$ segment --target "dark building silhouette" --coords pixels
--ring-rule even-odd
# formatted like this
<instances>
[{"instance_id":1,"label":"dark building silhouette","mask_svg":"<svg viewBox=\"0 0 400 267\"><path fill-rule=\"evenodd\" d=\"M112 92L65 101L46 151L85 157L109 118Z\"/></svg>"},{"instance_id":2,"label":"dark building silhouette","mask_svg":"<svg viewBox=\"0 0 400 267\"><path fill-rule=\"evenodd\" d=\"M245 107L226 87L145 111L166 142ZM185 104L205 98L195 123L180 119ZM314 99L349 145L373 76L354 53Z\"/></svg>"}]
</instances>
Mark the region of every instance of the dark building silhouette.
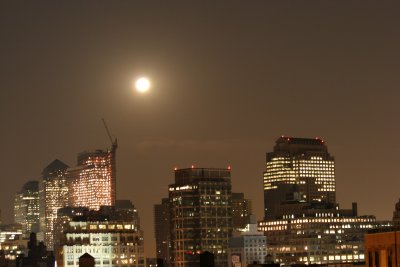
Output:
<instances>
[{"instance_id":1,"label":"dark building silhouette","mask_svg":"<svg viewBox=\"0 0 400 267\"><path fill-rule=\"evenodd\" d=\"M232 193L232 225L233 229L241 229L246 227L246 225L250 223L250 216L252 213L252 209L251 200L244 197L244 193Z\"/></svg>"},{"instance_id":2,"label":"dark building silhouette","mask_svg":"<svg viewBox=\"0 0 400 267\"><path fill-rule=\"evenodd\" d=\"M400 198L399 200L395 205L395 209L393 213L393 225L395 229L399 230L400 228Z\"/></svg>"},{"instance_id":3,"label":"dark building silhouette","mask_svg":"<svg viewBox=\"0 0 400 267\"><path fill-rule=\"evenodd\" d=\"M170 265L170 257L169 253L170 247L170 233L169 202L169 198L163 198L161 204L154 205L154 224L155 228L156 250L156 256L159 262L158 261L158 265L161 261L165 267Z\"/></svg>"},{"instance_id":4,"label":"dark building silhouette","mask_svg":"<svg viewBox=\"0 0 400 267\"><path fill-rule=\"evenodd\" d=\"M214 254L208 251L206 251L200 254L200 267L214 267L215 265L214 258Z\"/></svg>"},{"instance_id":5,"label":"dark building silhouette","mask_svg":"<svg viewBox=\"0 0 400 267\"><path fill-rule=\"evenodd\" d=\"M79 267L94 267L95 265L95 258L89 254L87 253L86 253L79 257Z\"/></svg>"},{"instance_id":6,"label":"dark building silhouette","mask_svg":"<svg viewBox=\"0 0 400 267\"><path fill-rule=\"evenodd\" d=\"M165 263L164 259L160 258L157 258L157 267L167 267L167 265Z\"/></svg>"},{"instance_id":7,"label":"dark building silhouette","mask_svg":"<svg viewBox=\"0 0 400 267\"><path fill-rule=\"evenodd\" d=\"M55 267L55 257L51 251L48 252L43 242L38 243L37 238L35 233L31 233L28 244L28 256L26 257L22 254L17 258L16 263L16 267L34 267L38 266Z\"/></svg>"},{"instance_id":8,"label":"dark building silhouette","mask_svg":"<svg viewBox=\"0 0 400 267\"><path fill-rule=\"evenodd\" d=\"M263 264L259 263L253 263L246 266L249 267L279 267L280 265L281 264L275 263L267 263ZM296 267L294 266L301 267L299 266L304 267L309 266L304 264L305 265L291 265L291 267Z\"/></svg>"}]
</instances>

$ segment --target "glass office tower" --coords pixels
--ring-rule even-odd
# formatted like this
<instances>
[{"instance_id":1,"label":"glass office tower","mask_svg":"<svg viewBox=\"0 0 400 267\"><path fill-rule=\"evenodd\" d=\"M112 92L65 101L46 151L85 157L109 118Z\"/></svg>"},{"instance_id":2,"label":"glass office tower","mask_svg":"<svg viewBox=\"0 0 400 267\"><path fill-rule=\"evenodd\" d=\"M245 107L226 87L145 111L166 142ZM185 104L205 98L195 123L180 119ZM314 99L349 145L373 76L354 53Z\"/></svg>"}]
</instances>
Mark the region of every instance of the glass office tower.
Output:
<instances>
[{"instance_id":1,"label":"glass office tower","mask_svg":"<svg viewBox=\"0 0 400 267\"><path fill-rule=\"evenodd\" d=\"M207 251L214 254L215 266L223 267L227 265L227 254L228 240L232 232L231 188L230 169L190 168L188 169L180 169L175 171L175 183L169 186L169 191L171 234L171 255L172 265L178 267L194 267L199 266L200 253Z\"/></svg>"}]
</instances>

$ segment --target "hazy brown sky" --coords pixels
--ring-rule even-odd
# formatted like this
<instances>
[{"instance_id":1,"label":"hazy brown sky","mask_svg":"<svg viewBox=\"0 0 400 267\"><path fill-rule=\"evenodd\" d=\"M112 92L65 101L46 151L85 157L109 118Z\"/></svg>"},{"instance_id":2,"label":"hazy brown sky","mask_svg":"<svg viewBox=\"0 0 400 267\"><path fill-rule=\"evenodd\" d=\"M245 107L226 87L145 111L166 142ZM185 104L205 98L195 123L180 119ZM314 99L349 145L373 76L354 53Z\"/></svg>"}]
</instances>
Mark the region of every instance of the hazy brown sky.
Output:
<instances>
[{"instance_id":1,"label":"hazy brown sky","mask_svg":"<svg viewBox=\"0 0 400 267\"><path fill-rule=\"evenodd\" d=\"M119 138L117 191L119 199L131 199L139 210L145 234L146 255L154 256L153 206L167 195L167 185L173 182L173 167L225 167L231 164L233 189L252 199L257 217L261 220L263 205L262 177L266 152L271 151L275 141L281 134L302 137L323 137L336 160L337 198L342 207L349 208L352 201L358 201L360 214L374 214L380 219L390 219L396 202L400 196L399 162L400 36L399 5L374 1L297 1L290 1L86 1L24 1L25 5L3 0L0 4L0 134L2 181L0 200L3 222L12 222L13 196L27 180L38 179L43 168L56 158L74 167L77 153L84 150L111 146L100 119L105 118L113 135ZM130 88L133 79L143 74L148 75L155 85L148 95L139 95Z\"/></svg>"}]
</instances>

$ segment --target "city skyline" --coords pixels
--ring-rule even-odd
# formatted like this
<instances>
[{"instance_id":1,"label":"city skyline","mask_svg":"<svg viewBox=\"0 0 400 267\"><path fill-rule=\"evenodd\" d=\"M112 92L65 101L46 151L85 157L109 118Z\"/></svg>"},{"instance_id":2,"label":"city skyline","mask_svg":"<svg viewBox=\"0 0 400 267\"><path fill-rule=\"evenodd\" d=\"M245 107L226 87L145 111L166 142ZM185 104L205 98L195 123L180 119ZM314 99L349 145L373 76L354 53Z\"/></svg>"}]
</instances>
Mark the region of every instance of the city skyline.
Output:
<instances>
[{"instance_id":1,"label":"city skyline","mask_svg":"<svg viewBox=\"0 0 400 267\"><path fill-rule=\"evenodd\" d=\"M358 201L359 214L374 214L379 219L390 219L399 196L396 164L400 127L396 122L400 109L396 101L400 98L398 69L400 20L393 6L379 5L367 1L362 4L348 3L315 3L300 1L294 3L257 3L241 5L233 3L201 4L171 2L169 6L141 2L100 4L78 3L52 3L0 4L0 30L5 34L0 46L2 61L0 68L0 117L3 124L0 141L2 148L2 179L7 182L0 192L0 206L3 222L11 222L14 196L26 181L40 179L41 170L56 158L74 167L77 152L93 149L106 149L110 144L100 118L105 118L112 134L119 142L117 166L117 194L119 199L130 199L140 212L144 232L146 255L155 255L153 228L153 206L166 196L168 185L173 182L174 167L185 168L190 166L223 168L232 165L232 191L244 193L251 201L258 220L263 217L263 192L262 187L266 153L271 151L272 144L281 135L324 139L335 158L337 199L343 208L351 207L351 201ZM134 79L145 74L152 80L152 90L142 96L132 91L131 84Z\"/></svg>"}]
</instances>

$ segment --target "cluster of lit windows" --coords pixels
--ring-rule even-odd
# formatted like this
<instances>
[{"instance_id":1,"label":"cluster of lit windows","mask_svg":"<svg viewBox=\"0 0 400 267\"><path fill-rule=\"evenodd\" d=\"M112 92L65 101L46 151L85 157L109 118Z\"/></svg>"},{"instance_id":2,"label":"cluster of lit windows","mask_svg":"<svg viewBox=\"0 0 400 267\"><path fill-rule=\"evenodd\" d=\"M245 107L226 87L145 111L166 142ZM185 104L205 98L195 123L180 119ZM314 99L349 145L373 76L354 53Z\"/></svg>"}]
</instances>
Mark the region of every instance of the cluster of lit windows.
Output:
<instances>
[{"instance_id":1,"label":"cluster of lit windows","mask_svg":"<svg viewBox=\"0 0 400 267\"><path fill-rule=\"evenodd\" d=\"M316 189L311 190L310 194L308 197L310 200L319 201L327 200L331 202L335 201L334 191L336 191L335 182L335 168L333 159L325 159L320 156L312 156L306 160L303 155L299 158L278 156L269 160L266 164L266 170L264 173L264 190L270 190L277 189L280 184L300 184L300 190L305 192L308 191L304 187L314 184ZM302 195L303 199L307 200L307 195Z\"/></svg>"},{"instance_id":2,"label":"cluster of lit windows","mask_svg":"<svg viewBox=\"0 0 400 267\"><path fill-rule=\"evenodd\" d=\"M264 174L264 190L267 190L276 188L276 185L281 183L290 184L297 184L297 176L295 171L292 167L292 162L290 158L282 157L277 157L266 163L266 171Z\"/></svg>"},{"instance_id":3,"label":"cluster of lit windows","mask_svg":"<svg viewBox=\"0 0 400 267\"><path fill-rule=\"evenodd\" d=\"M325 217L316 217L269 221L265 221L259 222L258 227L259 231L263 231L267 237L269 253L276 255L276 260L281 263L296 262L300 262L308 264L319 264L360 261L364 260L364 234L370 229L374 228L377 224L374 217L332 217L333 213L326 212L317 214Z\"/></svg>"},{"instance_id":4,"label":"cluster of lit windows","mask_svg":"<svg viewBox=\"0 0 400 267\"><path fill-rule=\"evenodd\" d=\"M63 247L63 255L64 265L72 267L79 267L79 257L87 252L95 258L95 265L103 267L120 266L128 267L133 266L140 267L144 267L144 256L143 237L141 233L136 230L135 226L131 223L101 222L69 222L66 230L65 238L67 242Z\"/></svg>"},{"instance_id":5,"label":"cluster of lit windows","mask_svg":"<svg viewBox=\"0 0 400 267\"><path fill-rule=\"evenodd\" d=\"M14 225L16 226L9 226L12 228L8 229L4 229L0 230L0 249L3 253L5 259L10 260L15 260L18 255L22 253L25 253L27 248L27 241L29 240L23 240L22 237L22 230L18 227L20 226Z\"/></svg>"},{"instance_id":6,"label":"cluster of lit windows","mask_svg":"<svg viewBox=\"0 0 400 267\"><path fill-rule=\"evenodd\" d=\"M37 191L26 190L16 194L14 205L14 221L22 226L22 230L25 237L29 237L30 233L35 230L32 227L39 224L39 192Z\"/></svg>"},{"instance_id":7,"label":"cluster of lit windows","mask_svg":"<svg viewBox=\"0 0 400 267\"><path fill-rule=\"evenodd\" d=\"M65 173L60 173L55 177L45 178L42 185L43 187L40 193L44 202L44 206L39 208L43 210L41 213L42 218L40 218L41 224L42 229L45 229L44 232L45 243L48 248L52 250L54 243L54 236L53 232L55 223L57 218L57 210L63 207L68 206L69 202L68 188L67 179Z\"/></svg>"},{"instance_id":8,"label":"cluster of lit windows","mask_svg":"<svg viewBox=\"0 0 400 267\"><path fill-rule=\"evenodd\" d=\"M105 151L101 151L96 154L89 154L88 157L81 162L81 169L71 172L72 180L72 184L71 193L72 197L71 202L72 206L83 207L87 207L93 210L98 210L102 206L108 206L113 205L113 187L112 189L114 177L112 171L112 151L103 152Z\"/></svg>"}]
</instances>

